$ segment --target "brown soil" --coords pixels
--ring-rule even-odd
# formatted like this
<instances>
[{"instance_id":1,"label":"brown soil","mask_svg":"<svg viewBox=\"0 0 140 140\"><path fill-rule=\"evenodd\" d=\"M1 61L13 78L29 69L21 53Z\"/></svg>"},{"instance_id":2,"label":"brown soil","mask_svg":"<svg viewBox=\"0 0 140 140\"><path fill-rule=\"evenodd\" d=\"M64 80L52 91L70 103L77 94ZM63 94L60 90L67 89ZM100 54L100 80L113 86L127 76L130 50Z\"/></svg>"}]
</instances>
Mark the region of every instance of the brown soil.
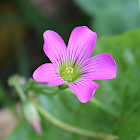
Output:
<instances>
[{"instance_id":1,"label":"brown soil","mask_svg":"<svg viewBox=\"0 0 140 140\"><path fill-rule=\"evenodd\" d=\"M16 118L9 109L5 108L5 109L0 110L0 138L4 138L13 130L16 125L17 125L18 121Z\"/></svg>"}]
</instances>

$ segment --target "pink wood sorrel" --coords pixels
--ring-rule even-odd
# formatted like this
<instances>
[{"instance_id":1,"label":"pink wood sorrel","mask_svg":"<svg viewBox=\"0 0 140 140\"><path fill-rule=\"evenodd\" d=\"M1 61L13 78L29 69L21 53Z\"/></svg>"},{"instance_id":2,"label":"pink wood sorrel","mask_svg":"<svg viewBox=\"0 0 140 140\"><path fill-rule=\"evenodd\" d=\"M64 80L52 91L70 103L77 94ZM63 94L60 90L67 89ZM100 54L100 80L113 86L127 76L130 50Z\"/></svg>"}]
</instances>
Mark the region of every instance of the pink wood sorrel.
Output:
<instances>
[{"instance_id":1,"label":"pink wood sorrel","mask_svg":"<svg viewBox=\"0 0 140 140\"><path fill-rule=\"evenodd\" d=\"M93 57L89 58L90 57L92 53L96 42L97 34L89 29L88 27L84 26L80 27L76 27L72 32L69 39L68 45L67 48L62 38L56 32L49 30L45 31L43 35L44 39L44 44L43 49L45 53L48 57L52 63L47 63L42 65L35 70L33 74L33 78L38 82L48 83L52 85L53 86L58 86L63 84L67 84L71 89L74 94L76 94L78 99L83 103L87 102L88 101L92 98L95 91L99 86L96 82L92 81L93 80L106 79L110 79L116 77L116 73L117 67L115 61L110 54L106 53L100 54Z\"/></svg>"}]
</instances>

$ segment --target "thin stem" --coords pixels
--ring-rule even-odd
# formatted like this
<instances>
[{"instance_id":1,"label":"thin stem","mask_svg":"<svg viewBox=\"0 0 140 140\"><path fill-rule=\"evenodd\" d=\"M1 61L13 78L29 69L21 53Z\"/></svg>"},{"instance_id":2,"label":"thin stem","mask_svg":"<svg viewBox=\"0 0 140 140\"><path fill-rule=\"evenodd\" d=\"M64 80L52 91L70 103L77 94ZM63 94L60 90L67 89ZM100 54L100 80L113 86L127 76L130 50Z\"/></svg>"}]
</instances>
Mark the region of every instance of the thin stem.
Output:
<instances>
[{"instance_id":1,"label":"thin stem","mask_svg":"<svg viewBox=\"0 0 140 140\"><path fill-rule=\"evenodd\" d=\"M13 85L17 91L19 95L21 100L24 101L27 99L24 93L19 85L15 82L15 84L13 84Z\"/></svg>"},{"instance_id":2,"label":"thin stem","mask_svg":"<svg viewBox=\"0 0 140 140\"><path fill-rule=\"evenodd\" d=\"M39 112L47 119L52 123L57 126L61 128L70 132L82 135L87 136L94 138L105 140L118 140L118 137L117 136L109 135L102 133L97 133L95 132L82 129L79 128L65 123L59 120L54 117L41 107L37 104L34 102L33 102Z\"/></svg>"},{"instance_id":3,"label":"thin stem","mask_svg":"<svg viewBox=\"0 0 140 140\"><path fill-rule=\"evenodd\" d=\"M49 96L53 96L59 93L60 91L58 88L55 92L51 93L47 93L42 91L42 93Z\"/></svg>"},{"instance_id":4,"label":"thin stem","mask_svg":"<svg viewBox=\"0 0 140 140\"><path fill-rule=\"evenodd\" d=\"M14 86L14 87L17 91L17 92L20 97L21 101L26 101L27 99L24 92L23 91L19 84L18 85L19 77L16 75L9 78L9 84L13 86Z\"/></svg>"},{"instance_id":5,"label":"thin stem","mask_svg":"<svg viewBox=\"0 0 140 140\"><path fill-rule=\"evenodd\" d=\"M92 102L91 103L95 105L103 111L113 116L114 117L118 118L118 114L116 110L110 106L107 105L102 103L97 99L94 97L88 101ZM65 90L64 91L70 92L68 93L72 93L72 92L69 88Z\"/></svg>"},{"instance_id":6,"label":"thin stem","mask_svg":"<svg viewBox=\"0 0 140 140\"><path fill-rule=\"evenodd\" d=\"M47 93L47 91L44 91L44 87L43 89L39 87L35 87L31 89L27 89L27 91L31 91L38 94L40 93L48 96L53 96L59 93L60 91L61 90L57 89L52 93Z\"/></svg>"},{"instance_id":7,"label":"thin stem","mask_svg":"<svg viewBox=\"0 0 140 140\"><path fill-rule=\"evenodd\" d=\"M27 90L34 90L32 89L36 88L40 90L42 89L51 90L53 89L54 91L54 87L52 86L53 87L49 86L51 87L45 86L41 86L36 83L33 85L28 85ZM56 87L55 89L57 89ZM30 84L30 83L29 82L29 84Z\"/></svg>"}]
</instances>

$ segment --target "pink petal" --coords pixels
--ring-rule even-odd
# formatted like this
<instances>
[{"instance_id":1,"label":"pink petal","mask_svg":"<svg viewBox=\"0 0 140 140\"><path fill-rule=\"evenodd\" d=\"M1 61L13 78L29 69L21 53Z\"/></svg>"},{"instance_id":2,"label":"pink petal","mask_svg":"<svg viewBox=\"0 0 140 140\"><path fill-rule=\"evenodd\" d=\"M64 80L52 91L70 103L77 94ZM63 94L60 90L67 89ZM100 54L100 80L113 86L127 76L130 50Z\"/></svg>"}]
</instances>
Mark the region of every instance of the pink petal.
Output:
<instances>
[{"instance_id":1,"label":"pink petal","mask_svg":"<svg viewBox=\"0 0 140 140\"><path fill-rule=\"evenodd\" d=\"M80 27L78 27L74 28L74 29L71 34L70 37L68 44L68 49L67 51L68 59L72 61L73 65L75 62L76 61L79 65L81 64L86 60L89 58L92 53L96 42L97 34L89 29L88 27L84 26Z\"/></svg>"},{"instance_id":2,"label":"pink petal","mask_svg":"<svg viewBox=\"0 0 140 140\"><path fill-rule=\"evenodd\" d=\"M76 94L78 99L79 99L80 102L84 103L90 100L93 96L95 91L99 86L98 84L93 81L85 79L81 79L73 83L67 83L69 87L70 87L74 94Z\"/></svg>"},{"instance_id":3,"label":"pink petal","mask_svg":"<svg viewBox=\"0 0 140 140\"><path fill-rule=\"evenodd\" d=\"M114 59L113 58L110 54L106 53L102 54L100 54L93 57L88 60L84 63L82 67L83 67L83 71L84 71L83 77L89 79L93 80L104 79L108 79L115 78L116 76L117 66Z\"/></svg>"},{"instance_id":4,"label":"pink petal","mask_svg":"<svg viewBox=\"0 0 140 140\"><path fill-rule=\"evenodd\" d=\"M64 80L60 77L53 64L47 63L45 64L44 64L39 67L35 70L33 74L33 78L38 82L48 83L52 85L52 86L56 86L60 85L64 83Z\"/></svg>"},{"instance_id":5,"label":"pink petal","mask_svg":"<svg viewBox=\"0 0 140 140\"><path fill-rule=\"evenodd\" d=\"M32 125L34 129L37 133L37 134L41 134L41 129L40 122L38 118L36 118L33 123Z\"/></svg>"},{"instance_id":6,"label":"pink petal","mask_svg":"<svg viewBox=\"0 0 140 140\"><path fill-rule=\"evenodd\" d=\"M44 44L43 48L45 53L51 61L55 66L56 67L61 64L64 59L65 61L66 51L66 46L63 40L56 32L50 30L46 30L48 31L45 31L43 35L44 39Z\"/></svg>"}]
</instances>

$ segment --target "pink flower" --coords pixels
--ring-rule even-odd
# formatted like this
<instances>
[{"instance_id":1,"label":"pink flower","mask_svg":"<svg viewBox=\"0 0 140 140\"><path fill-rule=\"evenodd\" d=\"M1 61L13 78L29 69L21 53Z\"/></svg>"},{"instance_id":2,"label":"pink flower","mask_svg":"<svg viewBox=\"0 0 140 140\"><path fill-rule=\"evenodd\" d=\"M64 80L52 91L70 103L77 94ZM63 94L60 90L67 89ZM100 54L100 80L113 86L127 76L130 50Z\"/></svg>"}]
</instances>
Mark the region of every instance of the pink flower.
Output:
<instances>
[{"instance_id":1,"label":"pink flower","mask_svg":"<svg viewBox=\"0 0 140 140\"><path fill-rule=\"evenodd\" d=\"M67 48L63 40L56 32L49 30L45 31L43 35L44 39L44 44L43 48L45 53L51 61L53 63L47 63L42 65L35 70L33 74L33 78L38 82L42 82L51 84L53 86L58 86L63 84L67 84L70 87L74 94L76 94L78 99L83 103L87 102L88 101L92 98L95 91L99 86L96 82L95 82L91 80L106 79L110 79L116 77L116 72L117 66L115 62L115 61L110 54L106 53L100 54L95 56L91 58L89 58L91 55L93 51L96 41L97 36L95 32L91 31L88 27L84 26L80 27L76 27L72 32L68 43L68 47Z\"/></svg>"}]
</instances>

